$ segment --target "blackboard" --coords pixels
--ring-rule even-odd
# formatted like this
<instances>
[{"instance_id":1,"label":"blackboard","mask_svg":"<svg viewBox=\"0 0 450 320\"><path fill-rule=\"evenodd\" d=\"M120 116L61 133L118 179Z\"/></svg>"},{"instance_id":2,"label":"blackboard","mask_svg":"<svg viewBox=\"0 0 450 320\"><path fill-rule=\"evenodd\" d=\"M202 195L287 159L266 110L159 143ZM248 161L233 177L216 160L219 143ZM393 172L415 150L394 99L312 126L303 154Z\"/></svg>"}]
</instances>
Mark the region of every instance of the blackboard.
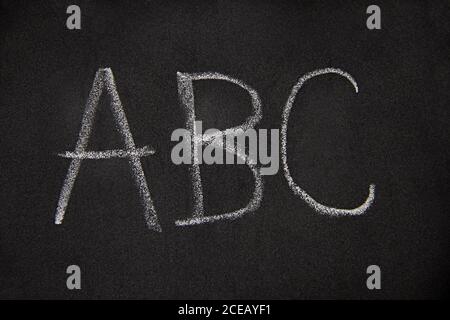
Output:
<instances>
[{"instance_id":1,"label":"blackboard","mask_svg":"<svg viewBox=\"0 0 450 320\"><path fill-rule=\"evenodd\" d=\"M75 1L81 9L81 29L68 30L66 9L73 1L1 1L0 105L1 123L0 298L83 299L110 298L183 299L384 299L441 298L449 294L449 214L447 209L449 172L449 3L445 1L376 1L381 10L381 29L370 30L366 26L368 1ZM331 217L316 212L291 190L284 176L281 159L278 174L263 176L264 190L260 208L239 218L189 226L176 226L175 221L193 216L192 184L188 165L175 165L171 160L173 130L186 127L186 113L179 101L177 73L217 72L243 81L258 92L263 116L255 128L281 129L284 105L299 77L322 68L339 68L357 80L358 94L349 82L335 74L326 74L305 83L293 105L288 124L288 160L292 178L317 200L334 207L353 208L366 200L370 183L376 186L375 198L369 210L358 216ZM97 70L110 67L136 147L152 146L156 154L140 158L162 232L151 230L145 225L142 206L128 161L123 159L83 160L61 225L54 224L58 199L71 160L57 155L75 149L84 111ZM242 88L224 81L205 80L194 83L196 116L206 128L226 129L243 123L251 112L250 99ZM201 165L205 214L219 214L244 207L253 193L252 172L244 165ZM124 149L108 99L100 99L88 150ZM381 267L382 290L369 290L366 285L368 265ZM81 270L81 290L67 290L67 266L76 264Z\"/></svg>"}]
</instances>

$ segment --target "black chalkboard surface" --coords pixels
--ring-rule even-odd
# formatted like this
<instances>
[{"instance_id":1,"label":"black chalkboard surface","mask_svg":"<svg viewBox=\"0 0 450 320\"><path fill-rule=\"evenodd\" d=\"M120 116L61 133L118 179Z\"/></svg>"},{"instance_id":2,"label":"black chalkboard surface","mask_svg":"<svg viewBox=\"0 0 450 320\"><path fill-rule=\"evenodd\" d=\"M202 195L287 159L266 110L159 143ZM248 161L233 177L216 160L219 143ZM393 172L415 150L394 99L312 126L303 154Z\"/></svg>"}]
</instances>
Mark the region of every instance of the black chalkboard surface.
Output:
<instances>
[{"instance_id":1,"label":"black chalkboard surface","mask_svg":"<svg viewBox=\"0 0 450 320\"><path fill-rule=\"evenodd\" d=\"M184 299L376 299L443 298L449 293L449 213L447 209L449 175L450 25L448 1L379 1L375 4L381 9L381 29L369 29L367 25L369 1L75 1L1 1L0 102L1 123L0 298L83 299L109 298ZM179 87L180 75L208 73L223 74L243 82L259 94L261 115L254 129L280 129L286 124L289 171L294 182L320 203L335 208L356 208L368 197L370 184L374 185L374 198L368 209L358 215L335 216L317 211L289 186L283 166L281 145L278 173L262 176L263 187L259 207L236 218L189 225L175 223L192 219L195 208L191 165L172 163L171 152L177 142L171 140L172 131L186 127L187 113ZM81 159L62 222L54 224L62 188L73 159L60 156L75 151L83 120L98 75L111 76L137 150L154 150L154 154L134 158L141 165L133 167L130 155L105 159ZM206 80L193 81L196 120L201 120L204 128L226 129L241 125L252 113L252 101L247 91L230 81ZM244 208L251 199L255 184L251 169L245 165L200 165L205 218ZM121 114L105 80L103 94L99 98L86 151L127 150L117 118ZM295 84L308 73L327 68L344 71L357 83L358 93L350 80L337 73L324 73L305 82L294 99L287 124L283 120L284 109ZM144 176L160 231L145 223L142 188L135 180L139 170ZM81 9L81 29L68 29L66 8L75 3ZM66 269L75 264L81 271L81 290L68 290ZM381 272L381 289L367 287L367 267L376 264Z\"/></svg>"}]
</instances>

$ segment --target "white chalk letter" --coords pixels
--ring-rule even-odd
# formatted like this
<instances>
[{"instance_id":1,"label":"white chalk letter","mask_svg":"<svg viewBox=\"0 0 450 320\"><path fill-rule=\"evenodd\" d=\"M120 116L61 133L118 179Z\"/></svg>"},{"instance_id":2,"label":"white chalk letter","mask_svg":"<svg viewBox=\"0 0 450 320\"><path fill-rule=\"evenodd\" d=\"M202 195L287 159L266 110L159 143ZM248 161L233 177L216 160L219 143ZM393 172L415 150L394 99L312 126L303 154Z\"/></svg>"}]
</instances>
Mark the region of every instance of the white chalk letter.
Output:
<instances>
[{"instance_id":1,"label":"white chalk letter","mask_svg":"<svg viewBox=\"0 0 450 320\"><path fill-rule=\"evenodd\" d=\"M192 140L191 146L193 151L191 154L192 158L190 170L193 184L194 210L193 217L185 220L178 220L174 223L178 226L194 225L226 219L231 220L241 217L245 213L255 211L259 206L262 199L263 187L260 170L256 165L250 162L248 156L238 150L235 146L228 143L224 146L223 141L228 134L237 134L255 126L261 118L261 101L256 91L241 81L219 73L197 73L191 74L178 72L178 89L180 101L186 112L187 116L186 128L191 132ZM230 152L235 154L242 159L249 167L253 174L255 181L255 186L252 198L245 207L235 211L218 215L205 216L203 206L203 192L200 172L199 161L198 157L202 147L202 145L214 144L224 148L226 152ZM253 112L242 125L208 134L203 134L197 128L195 115L193 82L194 80L224 80L236 84L248 92L251 98Z\"/></svg>"},{"instance_id":2,"label":"white chalk letter","mask_svg":"<svg viewBox=\"0 0 450 320\"><path fill-rule=\"evenodd\" d=\"M80 168L83 159L91 159L128 158L131 168L144 208L144 217L148 227L156 231L161 231L156 213L141 163L140 158L155 153L148 147L136 148L133 137L131 133L125 113L117 91L112 71L109 67L97 71L93 85L91 89L84 113L77 143L75 148L75 152L67 152L59 154L59 156L72 159L61 191L57 207L55 219L55 224L61 224L69 201L71 192ZM126 149L99 151L85 151L92 129L95 115L101 94L104 89L110 97L111 107L116 124L123 139Z\"/></svg>"},{"instance_id":3,"label":"white chalk letter","mask_svg":"<svg viewBox=\"0 0 450 320\"><path fill-rule=\"evenodd\" d=\"M365 202L358 207L353 209L340 209L331 207L321 204L314 199L305 191L296 184L291 175L288 167L287 158L287 131L289 116L297 94L305 82L314 77L321 75L333 73L341 76L347 79L353 86L357 94L358 92L358 87L356 82L351 75L339 69L331 68L325 68L308 73L301 77L292 89L291 93L284 108L282 118L282 130L281 134L282 150L282 160L284 172L284 175L290 187L296 195L298 195L312 208L319 213L334 216L357 215L363 214L371 205L374 200L375 194L375 185L371 184L369 187L369 194Z\"/></svg>"}]
</instances>

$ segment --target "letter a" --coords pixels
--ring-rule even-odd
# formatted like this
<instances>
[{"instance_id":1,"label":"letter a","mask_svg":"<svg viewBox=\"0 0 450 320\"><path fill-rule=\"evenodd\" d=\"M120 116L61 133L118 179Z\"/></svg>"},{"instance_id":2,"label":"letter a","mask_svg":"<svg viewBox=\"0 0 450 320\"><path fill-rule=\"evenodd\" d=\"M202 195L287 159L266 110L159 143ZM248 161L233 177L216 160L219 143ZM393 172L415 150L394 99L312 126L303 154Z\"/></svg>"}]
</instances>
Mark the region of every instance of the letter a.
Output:
<instances>
[{"instance_id":1,"label":"letter a","mask_svg":"<svg viewBox=\"0 0 450 320\"><path fill-rule=\"evenodd\" d=\"M81 288L81 271L79 266L75 265L71 265L67 267L66 272L66 273L71 275L66 279L66 285L69 290L71 290L75 289L80 290Z\"/></svg>"},{"instance_id":2,"label":"letter a","mask_svg":"<svg viewBox=\"0 0 450 320\"><path fill-rule=\"evenodd\" d=\"M371 6L367 7L366 13L371 15L367 18L366 25L369 30L377 29L381 29L381 11L379 6L375 5L369 5Z\"/></svg>"},{"instance_id":3,"label":"letter a","mask_svg":"<svg viewBox=\"0 0 450 320\"><path fill-rule=\"evenodd\" d=\"M367 267L366 273L371 275L367 278L366 285L369 290L377 289L377 290L381 289L381 271L379 266L375 265L371 265Z\"/></svg>"},{"instance_id":4,"label":"letter a","mask_svg":"<svg viewBox=\"0 0 450 320\"><path fill-rule=\"evenodd\" d=\"M140 158L155 153L148 147L136 148L116 87L112 71L110 68L97 70L93 85L91 89L84 113L77 143L74 152L66 152L58 155L59 156L72 159L61 191L57 207L55 219L55 224L61 224L69 201L71 192L79 171L83 159L91 159L128 158L131 168L144 208L144 216L146 223L149 228L160 232L161 228L155 211L141 163ZM96 112L101 94L104 89L111 99L111 107L116 124L123 139L126 149L98 151L85 151L91 132Z\"/></svg>"},{"instance_id":5,"label":"letter a","mask_svg":"<svg viewBox=\"0 0 450 320\"><path fill-rule=\"evenodd\" d=\"M66 27L70 30L77 29L81 29L81 11L79 6L75 5L71 5L67 7L66 13L71 15L67 18L66 23Z\"/></svg>"}]
</instances>

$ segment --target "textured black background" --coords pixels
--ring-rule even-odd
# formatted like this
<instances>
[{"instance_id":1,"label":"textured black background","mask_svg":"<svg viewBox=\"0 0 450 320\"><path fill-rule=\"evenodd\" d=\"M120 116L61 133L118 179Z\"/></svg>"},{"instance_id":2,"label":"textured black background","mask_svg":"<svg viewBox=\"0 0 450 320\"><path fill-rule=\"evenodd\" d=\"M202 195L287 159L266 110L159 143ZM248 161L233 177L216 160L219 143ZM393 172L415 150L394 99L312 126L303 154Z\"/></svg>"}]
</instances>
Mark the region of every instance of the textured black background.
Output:
<instances>
[{"instance_id":1,"label":"textured black background","mask_svg":"<svg viewBox=\"0 0 450 320\"><path fill-rule=\"evenodd\" d=\"M449 173L449 1L376 1L382 11L382 30L367 30L365 9L372 1L238 1L76 1L82 12L82 30L66 30L66 9L73 1L1 1L0 102L1 163L0 172L0 298L441 298L449 293L449 214L447 210ZM260 209L238 220L191 227L175 227L174 220L190 216L192 207L188 167L172 165L170 132L185 125L185 115L178 102L176 72L217 71L241 79L258 91L263 103L263 118L258 128L280 128L282 109L293 85L302 74L323 67L338 67L350 73L357 81L361 92L356 95L347 81L333 74L309 81L296 100L289 122L288 145L290 170L297 183L323 203L342 208L358 206L366 197L369 183L377 184L376 202L364 216L335 218L318 215L290 191L281 170L274 176L265 176L264 198ZM83 161L62 226L53 224L57 200L70 160L57 157L55 153L74 149L83 111L97 68L111 66L137 147L152 145L157 154L141 159L163 230L162 234L147 230L127 160ZM196 108L206 127L226 128L243 122L250 111L249 99L242 90L219 80L195 83ZM201 167L208 214L230 211L246 205L254 183L246 166ZM105 98L88 148L94 150L122 147ZM82 268L82 291L66 290L66 266L77 263ZM365 285L367 265L376 264L382 268L382 291L369 291Z\"/></svg>"}]
</instances>

